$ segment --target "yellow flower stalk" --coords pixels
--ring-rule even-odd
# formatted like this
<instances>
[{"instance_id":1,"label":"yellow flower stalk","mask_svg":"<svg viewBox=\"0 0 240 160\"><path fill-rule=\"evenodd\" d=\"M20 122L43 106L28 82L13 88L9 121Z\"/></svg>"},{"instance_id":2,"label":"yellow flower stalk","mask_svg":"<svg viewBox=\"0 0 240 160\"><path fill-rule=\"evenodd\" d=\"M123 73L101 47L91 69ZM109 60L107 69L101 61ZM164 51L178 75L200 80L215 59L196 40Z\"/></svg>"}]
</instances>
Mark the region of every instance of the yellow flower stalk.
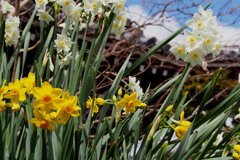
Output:
<instances>
[{"instance_id":1,"label":"yellow flower stalk","mask_svg":"<svg viewBox=\"0 0 240 160\"><path fill-rule=\"evenodd\" d=\"M21 101L21 102L26 100L26 94L25 96L26 90L26 88L22 87L22 86L21 82L17 79L13 82L9 83L8 87L9 91L4 95L4 98L11 99L12 109L14 111L16 111L20 109L19 101Z\"/></svg>"},{"instance_id":2,"label":"yellow flower stalk","mask_svg":"<svg viewBox=\"0 0 240 160\"><path fill-rule=\"evenodd\" d=\"M46 108L51 109L57 109L56 106L59 105L55 103L55 99L56 101L62 94L62 89L58 88L53 88L49 82L44 82L41 87L35 87L32 92L36 98L34 106L34 108L37 108L38 105L43 106L43 104L44 104Z\"/></svg>"},{"instance_id":3,"label":"yellow flower stalk","mask_svg":"<svg viewBox=\"0 0 240 160\"><path fill-rule=\"evenodd\" d=\"M143 106L147 107L146 106L141 100L136 99L137 95L137 93L135 92L130 95L126 94L125 94L122 100L121 100L117 103L117 107L121 107L125 108L126 114L128 115L130 113L134 113L136 110L137 105L139 107L145 107Z\"/></svg>"}]
</instances>

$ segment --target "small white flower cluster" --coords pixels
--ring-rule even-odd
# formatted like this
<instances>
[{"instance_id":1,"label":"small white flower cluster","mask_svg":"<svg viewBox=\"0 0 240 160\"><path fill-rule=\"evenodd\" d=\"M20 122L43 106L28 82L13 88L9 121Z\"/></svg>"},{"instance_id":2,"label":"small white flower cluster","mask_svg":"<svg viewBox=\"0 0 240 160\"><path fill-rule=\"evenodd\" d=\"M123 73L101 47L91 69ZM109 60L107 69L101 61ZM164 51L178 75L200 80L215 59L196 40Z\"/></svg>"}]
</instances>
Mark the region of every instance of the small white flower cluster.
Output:
<instances>
[{"instance_id":1,"label":"small white flower cluster","mask_svg":"<svg viewBox=\"0 0 240 160\"><path fill-rule=\"evenodd\" d=\"M19 37L19 26L20 22L19 17L12 16L8 18L7 17L5 24L5 34L4 36L6 45L9 46L13 45L18 39Z\"/></svg>"},{"instance_id":2,"label":"small white flower cluster","mask_svg":"<svg viewBox=\"0 0 240 160\"><path fill-rule=\"evenodd\" d=\"M186 22L186 25L192 29L192 31L186 30L184 30L184 38L180 40L173 42L173 44L170 50L170 51L175 55L176 59L181 59L187 62L190 62L192 66L194 66L198 64L201 65L205 66L207 64L204 60L204 56L209 53L212 53L214 57L219 54L222 45L220 41L221 36L220 35L217 29L217 21L216 16L212 16L212 10L209 9L205 11L201 5L198 9L199 13L195 13L192 19Z\"/></svg>"},{"instance_id":3,"label":"small white flower cluster","mask_svg":"<svg viewBox=\"0 0 240 160\"><path fill-rule=\"evenodd\" d=\"M140 85L140 81L135 79L137 78L135 77L133 77L129 76L129 83L127 85L132 92L136 92L137 94L137 99L141 100L144 93L143 94L143 90Z\"/></svg>"},{"instance_id":4,"label":"small white flower cluster","mask_svg":"<svg viewBox=\"0 0 240 160\"><path fill-rule=\"evenodd\" d=\"M69 53L70 50L73 43L70 38L66 35L57 34L57 39L55 41L55 47L57 48L57 52L60 54L63 54L61 55L65 57L61 57L62 59L60 63L61 67L63 67L63 66L68 64L70 59L72 59L72 55L71 57L72 53L71 52Z\"/></svg>"},{"instance_id":5,"label":"small white flower cluster","mask_svg":"<svg viewBox=\"0 0 240 160\"><path fill-rule=\"evenodd\" d=\"M89 12L94 16L98 14L102 15L104 11L104 8L102 7L111 7L116 15L117 15L116 19L114 21L112 29L112 32L115 33L117 39L119 39L122 33L124 32L126 23L126 11L125 4L126 0L98 0L100 1L92 0L84 0L84 7L85 11L89 13ZM109 13L104 13L107 15L109 15Z\"/></svg>"},{"instance_id":6,"label":"small white flower cluster","mask_svg":"<svg viewBox=\"0 0 240 160\"><path fill-rule=\"evenodd\" d=\"M19 36L19 26L20 22L19 17L15 17L11 16L7 18L5 24L5 35L4 35L6 46L10 46L12 45L18 40ZM0 4L1 10L0 10L3 14L7 14L7 12L14 12L15 10L14 6L13 6L6 1L4 0L0 2Z\"/></svg>"},{"instance_id":7,"label":"small white flower cluster","mask_svg":"<svg viewBox=\"0 0 240 160\"><path fill-rule=\"evenodd\" d=\"M0 1L1 11L4 15L5 14L8 12L14 12L15 10L14 6L13 6L6 1L5 0L1 0L3 1Z\"/></svg>"}]
</instances>

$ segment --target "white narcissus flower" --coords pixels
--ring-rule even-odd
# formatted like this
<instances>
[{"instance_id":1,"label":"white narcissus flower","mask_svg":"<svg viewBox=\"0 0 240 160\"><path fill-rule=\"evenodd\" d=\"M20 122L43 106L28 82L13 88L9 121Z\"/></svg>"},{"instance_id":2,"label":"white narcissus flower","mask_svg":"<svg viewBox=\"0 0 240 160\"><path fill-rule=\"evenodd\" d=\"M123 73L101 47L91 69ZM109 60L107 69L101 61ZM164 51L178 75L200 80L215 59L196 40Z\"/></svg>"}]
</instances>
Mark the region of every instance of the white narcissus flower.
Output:
<instances>
[{"instance_id":1,"label":"white narcissus flower","mask_svg":"<svg viewBox=\"0 0 240 160\"><path fill-rule=\"evenodd\" d=\"M68 65L70 61L70 59L74 58L72 57L72 53L71 52L65 56L60 62L60 66L63 67L64 65Z\"/></svg>"},{"instance_id":2,"label":"white narcissus flower","mask_svg":"<svg viewBox=\"0 0 240 160\"><path fill-rule=\"evenodd\" d=\"M45 10L47 3L48 5L48 0L35 0L36 4L36 8L38 9Z\"/></svg>"},{"instance_id":3,"label":"white narcissus flower","mask_svg":"<svg viewBox=\"0 0 240 160\"><path fill-rule=\"evenodd\" d=\"M216 44L218 42L219 38L214 35L210 32L202 32L201 35L203 38L203 44L202 46L204 50L208 53L209 53L213 50L215 46L213 45Z\"/></svg>"},{"instance_id":4,"label":"white narcissus flower","mask_svg":"<svg viewBox=\"0 0 240 160\"><path fill-rule=\"evenodd\" d=\"M204 52L201 48L196 48L194 49L189 52L188 53L187 57L186 58L186 62L190 62L192 66L194 66L198 64L198 65L202 65L204 61L202 57Z\"/></svg>"},{"instance_id":5,"label":"white narcissus flower","mask_svg":"<svg viewBox=\"0 0 240 160\"><path fill-rule=\"evenodd\" d=\"M183 41L185 40L181 40L173 42L172 47L170 49L171 53L173 53L175 55L176 59L180 59L185 60L187 55L186 46L185 42Z\"/></svg>"},{"instance_id":6,"label":"white narcissus flower","mask_svg":"<svg viewBox=\"0 0 240 160\"><path fill-rule=\"evenodd\" d=\"M14 12L15 10L14 6L11 5L11 4L4 0L2 0L0 3L1 7L1 11L4 15L5 14L8 12Z\"/></svg>"},{"instance_id":7,"label":"white narcissus flower","mask_svg":"<svg viewBox=\"0 0 240 160\"><path fill-rule=\"evenodd\" d=\"M74 6L76 6L76 3L72 0L59 0L57 1L56 1L62 8L63 11L69 14L70 13L71 13Z\"/></svg>"},{"instance_id":8,"label":"white narcissus flower","mask_svg":"<svg viewBox=\"0 0 240 160\"><path fill-rule=\"evenodd\" d=\"M126 10L125 5L126 0L114 0L113 4L114 8L114 12L117 14L119 14L121 12Z\"/></svg>"},{"instance_id":9,"label":"white narcissus flower","mask_svg":"<svg viewBox=\"0 0 240 160\"><path fill-rule=\"evenodd\" d=\"M202 46L203 41L202 37L199 37L201 36L197 33L199 32L193 31L192 32L188 30L184 30L184 34L186 45L186 47L187 51L200 46L201 44Z\"/></svg>"},{"instance_id":10,"label":"white narcissus flower","mask_svg":"<svg viewBox=\"0 0 240 160\"><path fill-rule=\"evenodd\" d=\"M79 4L73 7L70 16L71 14L71 19L74 21L80 21L80 14L82 10L82 7L80 6L81 4L80 2Z\"/></svg>"},{"instance_id":11,"label":"white narcissus flower","mask_svg":"<svg viewBox=\"0 0 240 160\"><path fill-rule=\"evenodd\" d=\"M38 10L38 12L37 16L39 16L39 20L44 21L45 21L48 25L50 21L54 21L53 17L46 12L42 10Z\"/></svg>"},{"instance_id":12,"label":"white narcissus flower","mask_svg":"<svg viewBox=\"0 0 240 160\"><path fill-rule=\"evenodd\" d=\"M102 5L101 1L89 0L84 0L84 8L87 12L91 12L91 13L93 17L99 13L100 13L104 10L102 10Z\"/></svg>"},{"instance_id":13,"label":"white narcissus flower","mask_svg":"<svg viewBox=\"0 0 240 160\"><path fill-rule=\"evenodd\" d=\"M70 38L65 35L57 34L57 39L55 41L55 47L57 48L57 52L59 53L62 52L66 53L70 51L72 43Z\"/></svg>"},{"instance_id":14,"label":"white narcissus flower","mask_svg":"<svg viewBox=\"0 0 240 160\"><path fill-rule=\"evenodd\" d=\"M6 32L10 32L17 29L18 27L19 29L19 26L20 22L19 17L12 17L12 16L6 19L5 27L5 30Z\"/></svg>"},{"instance_id":15,"label":"white narcissus flower","mask_svg":"<svg viewBox=\"0 0 240 160\"><path fill-rule=\"evenodd\" d=\"M215 56L219 55L220 51L220 50L223 45L222 43L218 42L219 43L215 43L214 46L213 50L211 51L213 55L214 59L215 57Z\"/></svg>"}]
</instances>

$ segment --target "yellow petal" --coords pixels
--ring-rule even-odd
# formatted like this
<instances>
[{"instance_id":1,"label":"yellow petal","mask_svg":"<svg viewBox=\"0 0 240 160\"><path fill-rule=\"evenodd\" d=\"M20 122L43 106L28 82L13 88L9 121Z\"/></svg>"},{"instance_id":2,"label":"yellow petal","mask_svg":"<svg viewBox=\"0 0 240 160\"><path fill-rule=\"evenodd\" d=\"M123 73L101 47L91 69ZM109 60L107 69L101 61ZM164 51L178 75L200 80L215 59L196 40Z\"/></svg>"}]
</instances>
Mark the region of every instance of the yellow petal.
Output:
<instances>
[{"instance_id":1,"label":"yellow petal","mask_svg":"<svg viewBox=\"0 0 240 160\"><path fill-rule=\"evenodd\" d=\"M52 96L55 97L60 97L62 94L62 89L58 88L54 88L52 92Z\"/></svg>"},{"instance_id":2,"label":"yellow petal","mask_svg":"<svg viewBox=\"0 0 240 160\"><path fill-rule=\"evenodd\" d=\"M130 97L131 100L136 99L137 93L135 92L131 94Z\"/></svg>"},{"instance_id":3,"label":"yellow petal","mask_svg":"<svg viewBox=\"0 0 240 160\"><path fill-rule=\"evenodd\" d=\"M117 104L118 107L127 107L128 106L128 102L127 101L123 99L124 100L119 101Z\"/></svg>"}]
</instances>

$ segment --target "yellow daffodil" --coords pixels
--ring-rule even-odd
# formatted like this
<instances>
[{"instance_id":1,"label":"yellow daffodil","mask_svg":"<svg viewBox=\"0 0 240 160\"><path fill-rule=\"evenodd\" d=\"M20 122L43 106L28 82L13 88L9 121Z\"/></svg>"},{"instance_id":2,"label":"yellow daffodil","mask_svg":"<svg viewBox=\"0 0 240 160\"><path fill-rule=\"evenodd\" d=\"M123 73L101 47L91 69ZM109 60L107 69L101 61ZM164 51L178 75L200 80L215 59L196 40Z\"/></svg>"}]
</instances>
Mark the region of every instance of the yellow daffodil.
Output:
<instances>
[{"instance_id":1,"label":"yellow daffodil","mask_svg":"<svg viewBox=\"0 0 240 160\"><path fill-rule=\"evenodd\" d=\"M43 104L49 109L56 109L56 105L57 105L55 102L56 99L60 98L60 97L62 94L62 89L58 88L53 88L49 82L44 82L41 87L35 87L32 92L36 98L34 108L35 108L40 105L43 106L42 104Z\"/></svg>"},{"instance_id":2,"label":"yellow daffodil","mask_svg":"<svg viewBox=\"0 0 240 160\"><path fill-rule=\"evenodd\" d=\"M26 94L25 96L26 88L22 87L21 83L18 79L13 82L9 83L8 87L9 91L10 92L7 92L4 96L4 98L11 99L12 106L12 110L15 111L19 110L20 109L20 105L17 103L20 101L25 101L26 99Z\"/></svg>"},{"instance_id":3,"label":"yellow daffodil","mask_svg":"<svg viewBox=\"0 0 240 160\"><path fill-rule=\"evenodd\" d=\"M237 160L240 160L240 153L234 152L233 151L232 156L233 158Z\"/></svg>"},{"instance_id":4,"label":"yellow daffodil","mask_svg":"<svg viewBox=\"0 0 240 160\"><path fill-rule=\"evenodd\" d=\"M182 140L184 137L186 133L191 125L191 122L189 121L184 121L184 111L182 111L180 115L180 124L176 127L174 129L176 135L179 140Z\"/></svg>"},{"instance_id":5,"label":"yellow daffodil","mask_svg":"<svg viewBox=\"0 0 240 160\"><path fill-rule=\"evenodd\" d=\"M132 95L125 94L122 100L121 100L117 103L117 107L121 107L125 108L126 114L130 113L128 112L132 113L136 111L136 107L138 106L139 107L146 107L146 104L142 103L142 101L137 99L136 100L137 94L138 93L133 92L135 93L130 94Z\"/></svg>"},{"instance_id":6,"label":"yellow daffodil","mask_svg":"<svg viewBox=\"0 0 240 160\"><path fill-rule=\"evenodd\" d=\"M234 145L233 148L235 151L240 153L240 145L238 144L236 145Z\"/></svg>"},{"instance_id":7,"label":"yellow daffodil","mask_svg":"<svg viewBox=\"0 0 240 160\"><path fill-rule=\"evenodd\" d=\"M55 130L55 127L54 126L50 121L46 120L45 115L39 110L35 109L33 112L33 113L35 117L36 118L34 118L30 120L29 121L29 122L34 124L38 127L43 129L47 129L53 131Z\"/></svg>"},{"instance_id":8,"label":"yellow daffodil","mask_svg":"<svg viewBox=\"0 0 240 160\"><path fill-rule=\"evenodd\" d=\"M59 101L58 110L56 116L59 120L61 125L62 124L66 124L70 117L71 116L75 117L80 116L79 112L80 108L81 107L77 106L77 97L75 96L70 96L70 93L68 92L64 92L63 97L62 99L58 100Z\"/></svg>"},{"instance_id":9,"label":"yellow daffodil","mask_svg":"<svg viewBox=\"0 0 240 160\"><path fill-rule=\"evenodd\" d=\"M28 77L23 78L21 81L23 86L26 87L28 95L29 94L33 93L32 92L32 90L35 86L36 88L35 78L35 74L34 73L30 73L29 72Z\"/></svg>"},{"instance_id":10,"label":"yellow daffodil","mask_svg":"<svg viewBox=\"0 0 240 160\"><path fill-rule=\"evenodd\" d=\"M94 101L90 96L88 100L86 103L86 108L91 108L93 106L92 112L92 116L94 116L94 113L98 113L99 111L99 107L97 106L101 106L105 104L105 100L101 98L94 98Z\"/></svg>"}]
</instances>

